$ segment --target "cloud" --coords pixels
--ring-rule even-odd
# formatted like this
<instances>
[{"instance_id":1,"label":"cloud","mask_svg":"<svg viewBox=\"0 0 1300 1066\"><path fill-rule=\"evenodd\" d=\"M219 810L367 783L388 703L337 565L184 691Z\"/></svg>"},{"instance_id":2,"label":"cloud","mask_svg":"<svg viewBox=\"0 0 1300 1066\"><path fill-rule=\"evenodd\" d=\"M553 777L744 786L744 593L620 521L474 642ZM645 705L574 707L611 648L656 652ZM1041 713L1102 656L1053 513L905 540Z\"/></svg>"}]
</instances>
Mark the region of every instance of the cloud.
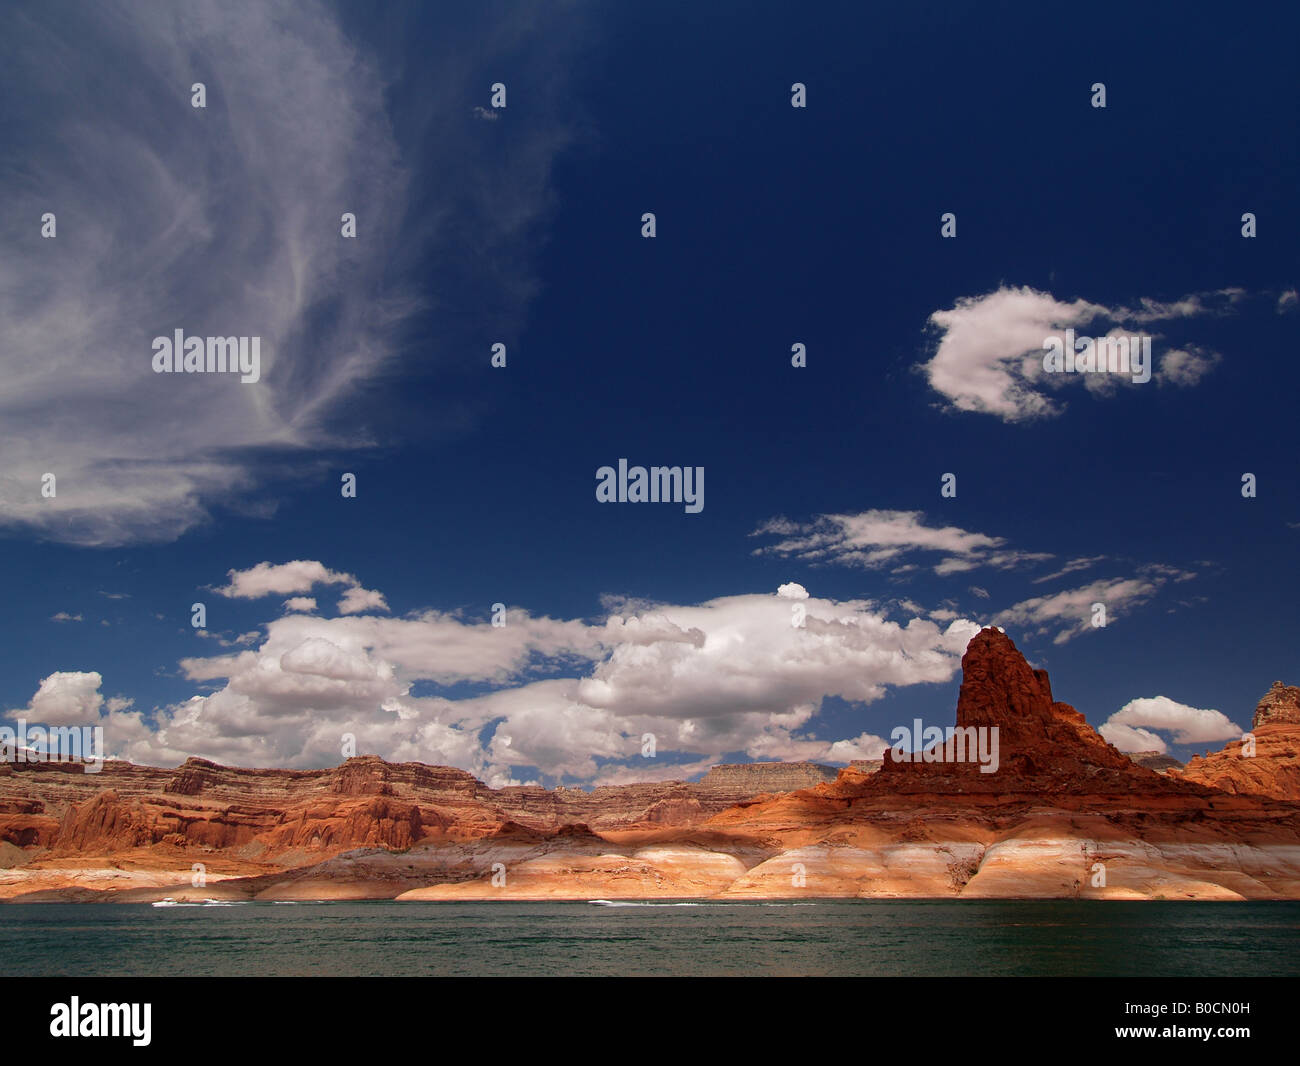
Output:
<instances>
[{"instance_id":1,"label":"cloud","mask_svg":"<svg viewBox=\"0 0 1300 1066\"><path fill-rule=\"evenodd\" d=\"M194 695L158 711L156 729L139 731L132 720L121 746L138 763L175 764L192 754L241 765L306 767L337 764L345 732L354 735L358 749L390 758L457 765L491 783L524 780L537 773L592 782L643 768L642 736L654 733L659 753L674 763L698 763L740 751L755 759L811 759L828 763L875 756L887 744L867 731L837 738L813 736L825 697L870 704L894 688L951 681L978 622L956 617L944 625L917 616L901 626L868 602L805 597L803 626L792 626L789 595L756 593L723 597L692 605L654 604L592 622L538 617L512 606L505 627L430 610L399 618L354 614L330 618L295 612L269 620L255 648L181 660L181 675L198 688ZM259 589L289 575L252 568L259 576L251 586L232 576L232 588ZM323 568L296 572L318 577L335 573Z\"/></svg>"},{"instance_id":2,"label":"cloud","mask_svg":"<svg viewBox=\"0 0 1300 1066\"><path fill-rule=\"evenodd\" d=\"M105 700L101 692L102 675L95 671L64 671L53 673L44 678L27 706L5 712L9 719L25 718L29 723L50 726L101 726L104 731L105 757L124 758L131 752L155 750L156 736L140 712L130 710L134 700L116 695Z\"/></svg>"},{"instance_id":3,"label":"cloud","mask_svg":"<svg viewBox=\"0 0 1300 1066\"><path fill-rule=\"evenodd\" d=\"M67 543L100 546L169 541L208 521L214 503L267 517L275 508L259 485L324 469L329 448L363 449L417 431L384 403L405 375L427 373L430 352L458 350L449 324L420 347L419 366L401 363L414 316L437 305L432 292L454 292L466 306L488 307L505 328L522 315L537 287L530 266L552 204L548 176L558 153L573 139L573 119L559 104L567 55L585 20L525 11L507 20L472 13L441 28L433 42L390 38L373 55L330 4L276 0L246 6L194 0L180 13L161 0L86 5L71 23L59 7L32 7L8 22L0 44L0 96L6 101L0 275L0 452L0 525ZM152 340L181 328L189 336L260 337L261 381L242 385L236 375L152 373ZM529 122L512 133L510 150L482 143L483 124L431 102L484 93L502 62L531 86ZM57 215L57 236L42 240L39 221L47 210ZM357 215L357 239L339 233L344 211ZM206 85L206 109L190 106L195 81ZM46 499L40 491L44 473L56 474L56 493ZM417 205L414 198L436 182L437 196ZM546 47L527 47L542 32Z\"/></svg>"},{"instance_id":4,"label":"cloud","mask_svg":"<svg viewBox=\"0 0 1300 1066\"><path fill-rule=\"evenodd\" d=\"M795 739L788 736L767 735L751 745L746 753L758 761L803 761L846 764L854 760L868 760L880 758L883 751L891 746L889 742L874 734L864 733L855 738L831 742Z\"/></svg>"},{"instance_id":5,"label":"cloud","mask_svg":"<svg viewBox=\"0 0 1300 1066\"><path fill-rule=\"evenodd\" d=\"M75 543L98 545L171 539L206 519L206 500L246 491L255 477L246 450L262 446L313 447L323 442L319 416L390 355L392 335L417 303L380 285L407 191L384 107L382 77L321 5L277 3L233 9L200 0L179 17L162 4L101 5L79 13L75 32L63 32L60 12L34 10L10 26L0 63L13 154L23 160L23 181L6 189L5 245L13 251L0 266L0 309L7 340L0 354L0 413L7 470L0 482L0 521ZM190 335L261 337L262 381L248 386L226 375L153 374L151 341L178 328ZM369 205L369 239L342 246L336 221L342 209ZM57 212L57 237L43 241L31 222L49 209ZM30 488L46 470L58 475L56 498L44 499ZM205 82L208 108L190 107L190 85ZM328 317L329 330L310 329L311 315Z\"/></svg>"},{"instance_id":6,"label":"cloud","mask_svg":"<svg viewBox=\"0 0 1300 1066\"><path fill-rule=\"evenodd\" d=\"M666 640L648 645L625 643L616 644L578 685L577 696L588 707L615 710L623 716L643 715L692 722L695 734L728 737L748 713L771 717L790 726L803 725L825 695L869 703L883 696L888 687L948 680L977 624L959 619L943 629L931 621L915 618L902 627L865 602L806 599L803 627L792 626L789 604L780 597L753 594L718 598L696 606L661 607L659 613L684 630L698 629L706 635L701 645Z\"/></svg>"},{"instance_id":7,"label":"cloud","mask_svg":"<svg viewBox=\"0 0 1300 1066\"><path fill-rule=\"evenodd\" d=\"M1218 710L1193 708L1163 696L1133 699L1112 715L1099 729L1100 734L1122 751L1129 752L1149 750L1164 752L1168 749L1165 740L1152 730L1173 734L1172 741L1181 745L1221 741L1239 738L1243 731Z\"/></svg>"},{"instance_id":8,"label":"cloud","mask_svg":"<svg viewBox=\"0 0 1300 1066\"><path fill-rule=\"evenodd\" d=\"M228 648L246 646L250 645L255 641L260 638L261 634L259 630L254 630L239 634L233 638L229 638L220 633L215 633L205 629L196 630L196 635L201 638L215 640L220 646Z\"/></svg>"},{"instance_id":9,"label":"cloud","mask_svg":"<svg viewBox=\"0 0 1300 1066\"><path fill-rule=\"evenodd\" d=\"M1082 586L1024 600L998 613L995 620L1001 625L1015 624L1031 635L1044 635L1055 629L1053 643L1060 644L1093 630L1093 603L1105 605L1105 620L1107 625L1150 601L1166 583L1190 580L1195 574L1159 564L1149 564L1139 568L1137 577L1101 579Z\"/></svg>"},{"instance_id":10,"label":"cloud","mask_svg":"<svg viewBox=\"0 0 1300 1066\"><path fill-rule=\"evenodd\" d=\"M823 515L803 525L786 518L770 519L750 535L774 534L783 538L775 544L755 550L755 554L773 554L817 564L831 563L890 569L895 576L916 567L914 563L899 565L902 559L921 553L937 553L942 557L930 567L938 577L985 568L1011 570L1054 558L1051 554L1009 548L1006 539L957 528L926 526L921 512L875 510L853 515ZM1054 643L1060 644L1093 629L1093 603L1105 604L1107 623L1148 602L1168 582L1180 583L1196 577L1194 573L1163 564L1144 564L1130 577L1101 579L1081 586L1023 600L995 614L997 623L1018 625L1031 637L1054 632ZM1033 583L1045 583L1104 561L1099 557L1077 557ZM958 618L949 604L928 614L936 622ZM981 600L991 598L987 588L971 584L969 591Z\"/></svg>"},{"instance_id":11,"label":"cloud","mask_svg":"<svg viewBox=\"0 0 1300 1066\"><path fill-rule=\"evenodd\" d=\"M97 672L64 671L54 673L43 679L27 707L7 712L10 717L25 717L35 722L50 725L78 725L93 724L98 721L103 698L99 692L103 677Z\"/></svg>"},{"instance_id":12,"label":"cloud","mask_svg":"<svg viewBox=\"0 0 1300 1066\"><path fill-rule=\"evenodd\" d=\"M1190 345L1187 350L1172 350L1167 352L1160 358L1159 369L1155 375L1157 382L1163 385L1186 387L1194 386L1222 360L1218 353L1208 352Z\"/></svg>"},{"instance_id":13,"label":"cloud","mask_svg":"<svg viewBox=\"0 0 1300 1066\"><path fill-rule=\"evenodd\" d=\"M1050 336L1061 337L1063 329L1090 326L1095 337L1129 332L1131 327L1216 312L1241 297L1240 289L1192 295L1167 304L1143 297L1139 309L1110 308L1081 299L1066 301L1028 287L1004 287L980 297L960 297L952 308L933 312L928 321L939 337L935 353L921 368L933 389L942 395L953 410L990 414L1011 423L1060 415L1062 406L1045 391L1081 381L1094 393L1105 394L1132 378L1121 374L1046 374L1042 364L1044 341ZM1193 385L1217 360L1217 356L1166 352L1165 359L1175 356L1161 372L1170 383Z\"/></svg>"},{"instance_id":14,"label":"cloud","mask_svg":"<svg viewBox=\"0 0 1300 1066\"><path fill-rule=\"evenodd\" d=\"M315 598L311 597L300 596L290 598L284 602L284 607L287 611L296 612L311 612L316 610L317 606L317 602Z\"/></svg>"},{"instance_id":15,"label":"cloud","mask_svg":"<svg viewBox=\"0 0 1300 1066\"><path fill-rule=\"evenodd\" d=\"M213 590L220 595L230 598L254 599L269 595L284 595L309 592L316 584L358 586L358 579L353 575L330 570L319 562L310 560L294 560L284 564L260 563L246 570L231 569L228 573L228 585Z\"/></svg>"},{"instance_id":16,"label":"cloud","mask_svg":"<svg viewBox=\"0 0 1300 1066\"><path fill-rule=\"evenodd\" d=\"M617 644L646 645L664 642L682 642L698 647L702 646L707 638L699 628L684 629L670 621L667 617L654 613L652 607L649 613L643 616L621 617L612 617L606 620L603 641L610 646Z\"/></svg>"},{"instance_id":17,"label":"cloud","mask_svg":"<svg viewBox=\"0 0 1300 1066\"><path fill-rule=\"evenodd\" d=\"M338 609L341 614L355 614L373 610L388 612L388 608L384 595L378 591L365 589L358 586L347 589L338 604Z\"/></svg>"},{"instance_id":18,"label":"cloud","mask_svg":"<svg viewBox=\"0 0 1300 1066\"><path fill-rule=\"evenodd\" d=\"M1050 574L1033 579L1033 584L1040 584L1055 580L1074 572L1089 568L1105 560L1106 556L1095 556L1093 557L1081 557L1069 561L1056 571Z\"/></svg>"},{"instance_id":19,"label":"cloud","mask_svg":"<svg viewBox=\"0 0 1300 1066\"><path fill-rule=\"evenodd\" d=\"M1121 724L1107 722L1099 728L1100 735L1122 752L1129 754L1139 752L1156 752L1162 754L1167 753L1167 745L1163 738L1145 729Z\"/></svg>"},{"instance_id":20,"label":"cloud","mask_svg":"<svg viewBox=\"0 0 1300 1066\"><path fill-rule=\"evenodd\" d=\"M753 532L752 536L775 535L785 538L774 544L755 550L755 554L767 554L814 563L832 563L874 569L887 567L897 574L908 568L900 565L907 556L918 552L940 553L945 556L933 565L933 571L940 576L985 567L1007 570L1053 557L1049 554L1026 552L1007 548L1005 538L967 531L953 526L927 526L922 511L875 510L854 514L819 515L813 522L801 524L782 517L769 520Z\"/></svg>"},{"instance_id":21,"label":"cloud","mask_svg":"<svg viewBox=\"0 0 1300 1066\"><path fill-rule=\"evenodd\" d=\"M52 621L61 622L82 622L84 617L80 614L74 615L64 611L60 611L50 617Z\"/></svg>"},{"instance_id":22,"label":"cloud","mask_svg":"<svg viewBox=\"0 0 1300 1066\"><path fill-rule=\"evenodd\" d=\"M535 766L585 779L596 773L597 759L636 759L644 732L655 734L659 752L707 755L716 762L723 753L740 751L753 760L808 759L831 762L873 757L888 744L868 733L830 742L806 736L826 696L867 703L882 697L889 688L950 680L978 623L958 619L945 628L918 618L901 627L863 602L838 602L809 597L803 628L791 627L787 600L778 596L750 594L714 599L698 605L656 606L656 615L681 632L702 631L702 644L674 639L651 643L618 643L608 649L583 678L541 682L474 700L482 715L505 718L490 744L491 759L508 765Z\"/></svg>"}]
</instances>

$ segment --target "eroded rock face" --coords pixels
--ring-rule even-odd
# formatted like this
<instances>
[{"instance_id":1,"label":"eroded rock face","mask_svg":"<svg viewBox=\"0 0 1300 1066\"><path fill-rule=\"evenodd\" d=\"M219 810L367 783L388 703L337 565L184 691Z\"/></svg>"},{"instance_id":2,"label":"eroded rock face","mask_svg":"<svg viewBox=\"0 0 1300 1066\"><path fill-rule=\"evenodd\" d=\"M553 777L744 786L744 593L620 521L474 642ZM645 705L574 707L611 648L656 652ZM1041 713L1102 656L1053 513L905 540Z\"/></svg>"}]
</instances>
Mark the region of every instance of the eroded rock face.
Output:
<instances>
[{"instance_id":1,"label":"eroded rock face","mask_svg":"<svg viewBox=\"0 0 1300 1066\"><path fill-rule=\"evenodd\" d=\"M1268 796L1300 803L1300 688L1275 681L1257 706L1253 717L1252 740L1232 740L1219 752L1193 757L1181 772L1182 779L1231 793Z\"/></svg>"},{"instance_id":2,"label":"eroded rock face","mask_svg":"<svg viewBox=\"0 0 1300 1066\"><path fill-rule=\"evenodd\" d=\"M1260 726L1283 724L1300 725L1300 687L1286 685L1280 681L1275 681L1257 706L1253 717L1252 728L1257 730Z\"/></svg>"},{"instance_id":3,"label":"eroded rock face","mask_svg":"<svg viewBox=\"0 0 1300 1066\"><path fill-rule=\"evenodd\" d=\"M702 787L744 792L755 795L764 792L794 791L834 780L838 772L837 768L809 762L725 764L713 766L698 784Z\"/></svg>"},{"instance_id":4,"label":"eroded rock face","mask_svg":"<svg viewBox=\"0 0 1300 1066\"><path fill-rule=\"evenodd\" d=\"M1068 763L1071 768L1089 765L1126 771L1131 762L1088 725L1084 716L1068 704L1054 701L1046 670L1032 670L1011 639L998 629L985 628L971 640L963 657L963 679L956 712L957 726L998 727L1002 762L1010 771L1029 774Z\"/></svg>"},{"instance_id":5,"label":"eroded rock face","mask_svg":"<svg viewBox=\"0 0 1300 1066\"><path fill-rule=\"evenodd\" d=\"M919 758L899 761L892 749L885 752L880 773L870 782L874 791L1028 793L1125 793L1167 789L1163 778L1141 766L1106 742L1071 705L1054 700L1047 671L1032 669L1009 636L995 628L986 628L971 639L962 660L963 678L956 711L957 730L975 730L960 741L954 738ZM983 730L990 750L995 728L997 745L996 771L983 771L969 739Z\"/></svg>"},{"instance_id":6,"label":"eroded rock face","mask_svg":"<svg viewBox=\"0 0 1300 1066\"><path fill-rule=\"evenodd\" d=\"M287 854L291 862L313 853L326 855L357 847L409 848L423 840L472 840L514 825L545 833L581 824L598 831L688 829L735 803L833 778L835 771L806 764L764 764L745 774L724 772L705 783L668 782L604 787L591 790L531 787L489 788L464 771L415 763L391 764L373 756L361 756L330 769L311 771L239 769L192 757L175 770L108 761L99 774L83 774L81 766L48 764L4 764L0 780L0 840L19 848L43 848L55 856L114 853L157 846L244 852L270 863Z\"/></svg>"}]
</instances>

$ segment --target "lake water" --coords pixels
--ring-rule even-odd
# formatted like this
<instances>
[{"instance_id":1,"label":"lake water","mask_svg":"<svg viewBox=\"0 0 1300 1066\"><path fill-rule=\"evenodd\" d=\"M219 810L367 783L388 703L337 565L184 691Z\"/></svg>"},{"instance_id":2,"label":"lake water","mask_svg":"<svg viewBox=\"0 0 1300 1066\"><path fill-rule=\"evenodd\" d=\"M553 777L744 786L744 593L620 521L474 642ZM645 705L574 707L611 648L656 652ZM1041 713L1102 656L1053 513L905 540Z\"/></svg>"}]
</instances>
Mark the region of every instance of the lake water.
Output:
<instances>
[{"instance_id":1,"label":"lake water","mask_svg":"<svg viewBox=\"0 0 1300 1066\"><path fill-rule=\"evenodd\" d=\"M700 976L1261 976L1300 975L1300 902L829 901L759 903L326 903L169 906L89 904L12 905L0 907L0 976L553 976L557 975Z\"/></svg>"}]
</instances>

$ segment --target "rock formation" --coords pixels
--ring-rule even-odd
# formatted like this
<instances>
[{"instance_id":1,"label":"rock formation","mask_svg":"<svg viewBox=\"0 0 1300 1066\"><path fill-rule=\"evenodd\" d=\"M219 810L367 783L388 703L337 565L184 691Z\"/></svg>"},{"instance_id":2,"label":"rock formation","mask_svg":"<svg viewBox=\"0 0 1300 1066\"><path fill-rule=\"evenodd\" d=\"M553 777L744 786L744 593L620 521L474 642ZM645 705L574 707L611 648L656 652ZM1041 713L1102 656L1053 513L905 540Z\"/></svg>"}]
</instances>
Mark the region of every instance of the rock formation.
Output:
<instances>
[{"instance_id":1,"label":"rock formation","mask_svg":"<svg viewBox=\"0 0 1300 1066\"><path fill-rule=\"evenodd\" d=\"M1184 764L1171 756L1159 751L1150 750L1145 751L1129 753L1129 758L1136 764L1160 773L1166 773L1172 770L1181 770Z\"/></svg>"},{"instance_id":2,"label":"rock formation","mask_svg":"<svg viewBox=\"0 0 1300 1066\"><path fill-rule=\"evenodd\" d=\"M408 849L422 842L457 844L527 832L564 834L574 824L605 832L653 832L694 827L730 805L835 777L835 770L804 763L717 768L700 783L667 782L601 787L590 790L520 786L492 789L462 770L413 763L391 764L374 756L361 756L324 771L261 770L226 767L195 757L173 770L108 761L98 774L86 774L78 764L0 763L0 846L10 846L0 871L22 867L30 873L47 864L66 865L76 857L100 856L105 864L126 862L184 870L195 860L253 875L322 862L339 853L358 848Z\"/></svg>"},{"instance_id":3,"label":"rock formation","mask_svg":"<svg viewBox=\"0 0 1300 1066\"><path fill-rule=\"evenodd\" d=\"M1274 681L1269 690L1257 705L1252 722L1252 728L1257 729L1265 725L1287 724L1292 725L1300 725L1300 687L1286 685L1280 681Z\"/></svg>"},{"instance_id":4,"label":"rock formation","mask_svg":"<svg viewBox=\"0 0 1300 1066\"><path fill-rule=\"evenodd\" d=\"M733 791L746 792L752 795L764 792L793 791L836 779L839 770L833 767L807 762L771 763L725 764L713 766L698 784L702 787Z\"/></svg>"},{"instance_id":5,"label":"rock formation","mask_svg":"<svg viewBox=\"0 0 1300 1066\"><path fill-rule=\"evenodd\" d=\"M1252 721L1251 739L1230 741L1220 752L1192 758L1180 775L1184 779L1235 794L1255 794L1300 802L1300 688L1275 681L1256 707Z\"/></svg>"},{"instance_id":6,"label":"rock formation","mask_svg":"<svg viewBox=\"0 0 1300 1066\"><path fill-rule=\"evenodd\" d=\"M870 784L874 791L1059 795L1063 793L1130 795L1139 792L1178 790L1157 774L1139 765L1104 740L1071 705L1054 700L1047 671L1032 669L1009 637L997 628L986 628L970 640L962 661L963 676L956 712L956 735L903 762L892 748L885 751L881 771ZM984 731L984 743L990 750L996 736L996 770L986 771L977 758L979 731Z\"/></svg>"},{"instance_id":7,"label":"rock formation","mask_svg":"<svg viewBox=\"0 0 1300 1066\"><path fill-rule=\"evenodd\" d=\"M887 751L881 771L871 774L849 766L834 783L723 811L703 828L781 842L781 850L733 884L724 895L749 897L806 895L1015 897L1172 898L1220 899L1300 897L1300 805L1249 795L1235 795L1137 765L1104 741L1071 706L1055 701L1046 672L1032 670L1004 633L986 628L967 645L956 727L997 728L1000 748L997 772L982 773L977 760L954 761L957 746L951 738L932 749L933 761L903 761Z\"/></svg>"}]
</instances>

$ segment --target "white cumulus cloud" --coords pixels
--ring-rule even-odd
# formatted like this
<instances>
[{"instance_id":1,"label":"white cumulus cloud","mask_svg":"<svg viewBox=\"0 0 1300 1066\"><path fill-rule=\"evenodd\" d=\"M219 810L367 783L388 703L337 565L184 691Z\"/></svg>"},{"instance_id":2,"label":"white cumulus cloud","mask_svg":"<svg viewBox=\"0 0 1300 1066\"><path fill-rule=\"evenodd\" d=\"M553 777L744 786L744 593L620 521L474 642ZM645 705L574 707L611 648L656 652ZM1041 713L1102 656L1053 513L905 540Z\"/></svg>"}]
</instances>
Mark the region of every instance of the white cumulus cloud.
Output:
<instances>
[{"instance_id":1,"label":"white cumulus cloud","mask_svg":"<svg viewBox=\"0 0 1300 1066\"><path fill-rule=\"evenodd\" d=\"M1147 750L1166 751L1167 745L1159 733L1171 734L1172 741L1179 745L1222 741L1239 738L1243 731L1218 710L1197 708L1177 702L1165 696L1133 699L1109 717L1098 730L1104 738L1121 750L1127 752Z\"/></svg>"},{"instance_id":2,"label":"white cumulus cloud","mask_svg":"<svg viewBox=\"0 0 1300 1066\"><path fill-rule=\"evenodd\" d=\"M156 728L140 729L137 711L123 721L118 743L134 761L172 765L192 754L238 765L314 766L338 763L344 733L354 734L358 748L390 759L455 764L490 782L509 783L534 772L581 781L611 780L641 767L642 736L655 734L658 751L676 764L694 765L738 751L753 759L804 759L840 763L876 756L886 743L869 732L826 737L817 726L823 699L875 702L893 688L950 681L979 623L957 617L944 625L916 616L901 626L870 602L803 597L804 626L792 626L789 596L756 593L723 597L692 605L645 604L593 623L536 616L512 606L505 627L430 610L408 616L285 614L264 623L255 648L181 660L182 675L202 688L187 699L158 711ZM324 566L235 571L228 588L269 595L287 585L336 575ZM51 681L48 687L98 700L99 675L78 676L77 683Z\"/></svg>"}]
</instances>

